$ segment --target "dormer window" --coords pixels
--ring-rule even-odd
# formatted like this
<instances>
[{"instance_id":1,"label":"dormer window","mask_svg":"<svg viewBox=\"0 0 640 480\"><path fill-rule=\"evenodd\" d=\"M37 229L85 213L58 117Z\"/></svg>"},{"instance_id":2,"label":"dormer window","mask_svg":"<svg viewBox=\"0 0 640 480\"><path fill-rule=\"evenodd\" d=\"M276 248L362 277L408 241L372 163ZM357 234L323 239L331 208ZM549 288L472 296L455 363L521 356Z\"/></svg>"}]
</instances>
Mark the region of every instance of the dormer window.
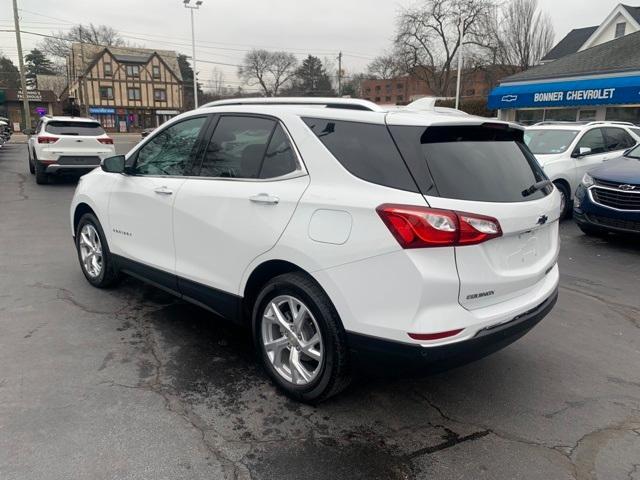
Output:
<instances>
[{"instance_id":1,"label":"dormer window","mask_svg":"<svg viewBox=\"0 0 640 480\"><path fill-rule=\"evenodd\" d=\"M615 35L616 39L624 36L626 31L626 22L621 22L616 24Z\"/></svg>"},{"instance_id":2,"label":"dormer window","mask_svg":"<svg viewBox=\"0 0 640 480\"><path fill-rule=\"evenodd\" d=\"M126 68L126 73L127 77L139 77L140 67L139 65L127 65Z\"/></svg>"},{"instance_id":3,"label":"dormer window","mask_svg":"<svg viewBox=\"0 0 640 480\"><path fill-rule=\"evenodd\" d=\"M112 76L112 64L109 62L105 62L104 65L104 76Z\"/></svg>"}]
</instances>

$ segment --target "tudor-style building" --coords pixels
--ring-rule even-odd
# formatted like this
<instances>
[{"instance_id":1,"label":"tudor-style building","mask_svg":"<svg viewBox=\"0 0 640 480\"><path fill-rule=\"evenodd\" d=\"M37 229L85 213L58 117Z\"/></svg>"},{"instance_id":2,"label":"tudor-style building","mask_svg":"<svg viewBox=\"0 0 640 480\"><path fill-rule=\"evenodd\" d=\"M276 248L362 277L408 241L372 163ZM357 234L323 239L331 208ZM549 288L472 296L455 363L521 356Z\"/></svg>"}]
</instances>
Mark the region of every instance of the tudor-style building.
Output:
<instances>
[{"instance_id":1,"label":"tudor-style building","mask_svg":"<svg viewBox=\"0 0 640 480\"><path fill-rule=\"evenodd\" d=\"M107 131L134 132L146 128L155 127L183 111L183 84L176 52L170 51L122 47L105 47L86 44L74 43L67 61L67 66L70 83L67 92L68 97L73 98L82 114L98 119Z\"/></svg>"}]
</instances>

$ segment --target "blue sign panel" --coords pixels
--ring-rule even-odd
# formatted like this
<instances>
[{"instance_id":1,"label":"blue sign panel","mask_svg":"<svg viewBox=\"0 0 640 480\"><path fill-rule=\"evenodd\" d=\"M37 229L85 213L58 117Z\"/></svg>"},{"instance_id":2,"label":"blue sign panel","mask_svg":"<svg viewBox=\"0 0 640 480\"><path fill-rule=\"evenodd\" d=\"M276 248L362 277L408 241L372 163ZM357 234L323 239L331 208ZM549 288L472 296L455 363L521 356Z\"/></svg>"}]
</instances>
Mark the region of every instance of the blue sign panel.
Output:
<instances>
[{"instance_id":1,"label":"blue sign panel","mask_svg":"<svg viewBox=\"0 0 640 480\"><path fill-rule=\"evenodd\" d=\"M518 84L499 86L493 89L489 96L488 105L490 109L502 109L586 106L610 104L635 104L640 103L640 77L636 76L623 77L603 78L584 80L559 82Z\"/></svg>"},{"instance_id":2,"label":"blue sign panel","mask_svg":"<svg viewBox=\"0 0 640 480\"><path fill-rule=\"evenodd\" d=\"M114 108L102 107L90 107L89 109L89 113L94 114L115 114L115 110Z\"/></svg>"}]
</instances>

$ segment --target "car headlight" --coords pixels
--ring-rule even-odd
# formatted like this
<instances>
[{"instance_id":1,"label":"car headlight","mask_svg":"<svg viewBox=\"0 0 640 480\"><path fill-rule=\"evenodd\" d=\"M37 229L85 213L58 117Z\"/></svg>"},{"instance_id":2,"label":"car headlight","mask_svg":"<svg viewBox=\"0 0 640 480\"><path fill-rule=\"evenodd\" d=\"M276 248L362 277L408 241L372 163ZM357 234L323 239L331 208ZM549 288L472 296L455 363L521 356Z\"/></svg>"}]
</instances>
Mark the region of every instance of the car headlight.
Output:
<instances>
[{"instance_id":1,"label":"car headlight","mask_svg":"<svg viewBox=\"0 0 640 480\"><path fill-rule=\"evenodd\" d=\"M588 173L585 173L583 177L581 182L585 187L589 187L595 184L593 177Z\"/></svg>"}]
</instances>

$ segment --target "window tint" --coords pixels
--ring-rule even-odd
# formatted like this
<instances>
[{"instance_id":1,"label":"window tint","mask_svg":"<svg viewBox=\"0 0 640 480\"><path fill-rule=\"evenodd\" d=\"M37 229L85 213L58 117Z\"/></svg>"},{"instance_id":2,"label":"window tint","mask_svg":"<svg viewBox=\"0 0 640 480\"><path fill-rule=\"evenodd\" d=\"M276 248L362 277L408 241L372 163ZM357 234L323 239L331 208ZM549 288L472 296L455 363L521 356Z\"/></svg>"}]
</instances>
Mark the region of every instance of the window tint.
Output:
<instances>
[{"instance_id":1,"label":"window tint","mask_svg":"<svg viewBox=\"0 0 640 480\"><path fill-rule=\"evenodd\" d=\"M188 174L188 166L201 129L206 121L206 117L198 117L189 119L170 126L157 134L138 151L133 174L141 175L165 175L178 176Z\"/></svg>"},{"instance_id":2,"label":"window tint","mask_svg":"<svg viewBox=\"0 0 640 480\"><path fill-rule=\"evenodd\" d=\"M624 130L620 128L605 128L605 133L607 141L607 149L610 151L623 150L631 147L635 145L635 140Z\"/></svg>"},{"instance_id":3,"label":"window tint","mask_svg":"<svg viewBox=\"0 0 640 480\"><path fill-rule=\"evenodd\" d=\"M561 130L541 129L537 130L533 129L527 129L524 134L524 141L531 151L535 154L556 154L565 152L570 146L579 132L576 130Z\"/></svg>"},{"instance_id":4,"label":"window tint","mask_svg":"<svg viewBox=\"0 0 640 480\"><path fill-rule=\"evenodd\" d=\"M522 135L520 131L483 127L468 126L424 127L395 126L390 129L402 153L411 167L418 182L424 181L422 177L429 175L434 187L424 193L431 195L455 199L491 202L521 202L542 198L552 190L538 191L530 195L523 195L523 191L538 182L547 179L536 161L522 141ZM419 164L427 165L429 174Z\"/></svg>"},{"instance_id":5,"label":"window tint","mask_svg":"<svg viewBox=\"0 0 640 480\"><path fill-rule=\"evenodd\" d=\"M90 136L98 136L105 133L101 125L96 122L85 122L63 121L51 121L46 124L45 131L51 133L59 135Z\"/></svg>"},{"instance_id":6,"label":"window tint","mask_svg":"<svg viewBox=\"0 0 640 480\"><path fill-rule=\"evenodd\" d=\"M601 128L596 128L585 133L578 143L576 147L576 151L579 152L579 149L584 147L591 148L591 153L594 154L603 153L607 151L604 137L603 132Z\"/></svg>"},{"instance_id":7,"label":"window tint","mask_svg":"<svg viewBox=\"0 0 640 480\"><path fill-rule=\"evenodd\" d=\"M200 176L213 177L240 178L258 178L263 159L276 122L272 120L254 117L232 116L223 116L218 123L207 147L200 172Z\"/></svg>"},{"instance_id":8,"label":"window tint","mask_svg":"<svg viewBox=\"0 0 640 480\"><path fill-rule=\"evenodd\" d=\"M298 166L295 154L287 136L284 131L281 125L278 125L272 136L260 171L259 178L266 179L279 177L295 171Z\"/></svg>"},{"instance_id":9,"label":"window tint","mask_svg":"<svg viewBox=\"0 0 640 480\"><path fill-rule=\"evenodd\" d=\"M393 188L417 192L417 187L401 157L386 126L373 124L322 119L304 118L305 122L333 155L350 173L359 178L369 182Z\"/></svg>"}]
</instances>

